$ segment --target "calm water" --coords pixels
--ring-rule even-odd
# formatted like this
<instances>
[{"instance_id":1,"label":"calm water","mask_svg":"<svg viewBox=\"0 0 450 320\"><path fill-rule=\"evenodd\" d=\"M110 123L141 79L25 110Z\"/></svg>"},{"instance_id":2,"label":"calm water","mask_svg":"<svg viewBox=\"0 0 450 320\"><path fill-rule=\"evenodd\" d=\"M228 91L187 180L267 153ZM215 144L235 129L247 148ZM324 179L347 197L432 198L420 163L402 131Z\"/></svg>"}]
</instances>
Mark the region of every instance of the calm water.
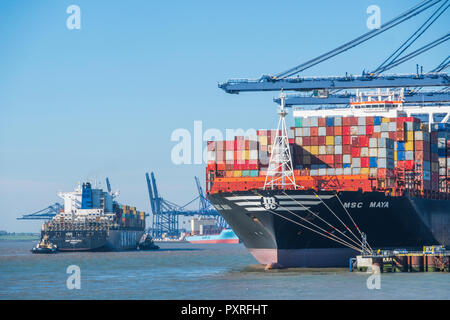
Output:
<instances>
[{"instance_id":1,"label":"calm water","mask_svg":"<svg viewBox=\"0 0 450 320\"><path fill-rule=\"evenodd\" d=\"M34 255L29 251L35 242L29 241L0 241L0 299L450 299L450 275L441 273L401 274L381 274L381 290L369 290L366 286L367 274L351 273L346 269L320 270L309 270L295 269L272 271L264 271L256 262L243 245L225 244L205 245L183 244L160 244L161 250L148 252L84 253L61 253L54 255ZM70 265L78 265L81 270L81 290L69 290L66 286L67 275L66 268Z\"/></svg>"}]
</instances>

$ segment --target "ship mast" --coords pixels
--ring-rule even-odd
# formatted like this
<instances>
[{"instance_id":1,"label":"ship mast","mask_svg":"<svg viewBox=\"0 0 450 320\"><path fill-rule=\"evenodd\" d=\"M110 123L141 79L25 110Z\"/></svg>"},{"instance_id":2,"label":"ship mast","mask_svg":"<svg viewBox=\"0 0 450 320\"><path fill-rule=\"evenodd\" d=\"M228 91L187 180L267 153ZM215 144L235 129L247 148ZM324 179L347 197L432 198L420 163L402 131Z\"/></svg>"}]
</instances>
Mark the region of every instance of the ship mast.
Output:
<instances>
[{"instance_id":1,"label":"ship mast","mask_svg":"<svg viewBox=\"0 0 450 320\"><path fill-rule=\"evenodd\" d=\"M264 186L264 190L269 189L286 189L286 187L291 186L296 189L295 177L294 174L290 149L288 136L285 118L288 113L285 107L285 95L282 89L280 96L281 103L278 111L279 120L275 139L272 146L272 151Z\"/></svg>"}]
</instances>

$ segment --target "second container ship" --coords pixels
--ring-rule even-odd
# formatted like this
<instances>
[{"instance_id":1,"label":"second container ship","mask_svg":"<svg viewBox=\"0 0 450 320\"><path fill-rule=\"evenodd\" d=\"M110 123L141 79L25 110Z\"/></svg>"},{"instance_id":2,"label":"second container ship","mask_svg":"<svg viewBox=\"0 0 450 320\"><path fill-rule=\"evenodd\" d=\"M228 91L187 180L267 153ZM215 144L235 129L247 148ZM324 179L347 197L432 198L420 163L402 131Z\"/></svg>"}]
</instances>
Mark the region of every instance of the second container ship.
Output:
<instances>
[{"instance_id":1,"label":"second container ship","mask_svg":"<svg viewBox=\"0 0 450 320\"><path fill-rule=\"evenodd\" d=\"M206 173L208 197L259 263L277 267L346 267L350 257L379 248L388 249L392 248L420 249L425 245L450 245L450 145L449 106L439 109L444 115L444 123L433 123L433 116L427 124L415 117L403 105L402 98L390 92L359 95L350 108L312 111L294 110L295 124L291 129L287 140L289 162L282 158L278 146L283 135L277 130L260 130L253 137L237 137L232 141L212 141L208 143L208 163ZM416 106L415 112L423 112L422 108ZM278 183L267 183L279 179Z\"/></svg>"},{"instance_id":2,"label":"second container ship","mask_svg":"<svg viewBox=\"0 0 450 320\"><path fill-rule=\"evenodd\" d=\"M114 200L115 194L96 188L92 188L91 183L87 182L78 185L73 192L58 193L60 197L64 199L64 209L49 221L42 225L41 238L56 246L58 251L109 251L136 250L145 230L145 213L138 211L132 206L121 205Z\"/></svg>"}]
</instances>

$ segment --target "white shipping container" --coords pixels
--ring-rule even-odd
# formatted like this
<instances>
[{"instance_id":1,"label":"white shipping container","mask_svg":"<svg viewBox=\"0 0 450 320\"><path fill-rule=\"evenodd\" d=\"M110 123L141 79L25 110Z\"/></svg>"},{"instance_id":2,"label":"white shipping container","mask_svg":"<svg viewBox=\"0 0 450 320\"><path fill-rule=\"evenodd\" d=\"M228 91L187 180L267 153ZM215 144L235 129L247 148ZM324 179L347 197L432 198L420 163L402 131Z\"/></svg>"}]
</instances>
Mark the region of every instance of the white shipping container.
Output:
<instances>
[{"instance_id":1,"label":"white shipping container","mask_svg":"<svg viewBox=\"0 0 450 320\"><path fill-rule=\"evenodd\" d=\"M326 170L328 169L323 168L318 170L318 174L319 176L323 176L326 175Z\"/></svg>"},{"instance_id":2,"label":"white shipping container","mask_svg":"<svg viewBox=\"0 0 450 320\"><path fill-rule=\"evenodd\" d=\"M377 146L377 138L370 138L369 141L369 147L372 148L377 148L378 144Z\"/></svg>"},{"instance_id":3,"label":"white shipping container","mask_svg":"<svg viewBox=\"0 0 450 320\"><path fill-rule=\"evenodd\" d=\"M381 124L381 132L388 132L389 130L389 123L384 122L382 123Z\"/></svg>"},{"instance_id":4,"label":"white shipping container","mask_svg":"<svg viewBox=\"0 0 450 320\"><path fill-rule=\"evenodd\" d=\"M396 122L389 122L388 125L388 131L390 132L394 132L398 129L396 127Z\"/></svg>"},{"instance_id":5,"label":"white shipping container","mask_svg":"<svg viewBox=\"0 0 450 320\"><path fill-rule=\"evenodd\" d=\"M366 117L358 117L358 124L359 126L363 126L364 125L365 127L366 121Z\"/></svg>"},{"instance_id":6,"label":"white shipping container","mask_svg":"<svg viewBox=\"0 0 450 320\"><path fill-rule=\"evenodd\" d=\"M350 168L343 168L344 174L345 175L351 175L352 173L352 169Z\"/></svg>"},{"instance_id":7,"label":"white shipping container","mask_svg":"<svg viewBox=\"0 0 450 320\"><path fill-rule=\"evenodd\" d=\"M352 170L352 175L359 175L361 171L361 168L351 168Z\"/></svg>"},{"instance_id":8,"label":"white shipping container","mask_svg":"<svg viewBox=\"0 0 450 320\"><path fill-rule=\"evenodd\" d=\"M338 116L334 117L334 126L342 126L342 117Z\"/></svg>"},{"instance_id":9,"label":"white shipping container","mask_svg":"<svg viewBox=\"0 0 450 320\"><path fill-rule=\"evenodd\" d=\"M319 146L319 155L326 155L326 146Z\"/></svg>"},{"instance_id":10,"label":"white shipping container","mask_svg":"<svg viewBox=\"0 0 450 320\"><path fill-rule=\"evenodd\" d=\"M327 170L327 175L335 175L335 169L333 168L329 168L325 169Z\"/></svg>"},{"instance_id":11,"label":"white shipping container","mask_svg":"<svg viewBox=\"0 0 450 320\"><path fill-rule=\"evenodd\" d=\"M361 166L360 158L352 158L352 167L358 168L362 167Z\"/></svg>"},{"instance_id":12,"label":"white shipping container","mask_svg":"<svg viewBox=\"0 0 450 320\"><path fill-rule=\"evenodd\" d=\"M360 151L361 158L362 157L368 157L369 155L369 148L367 147L362 147Z\"/></svg>"},{"instance_id":13,"label":"white shipping container","mask_svg":"<svg viewBox=\"0 0 450 320\"><path fill-rule=\"evenodd\" d=\"M381 138L389 138L389 132L381 132Z\"/></svg>"},{"instance_id":14,"label":"white shipping container","mask_svg":"<svg viewBox=\"0 0 450 320\"><path fill-rule=\"evenodd\" d=\"M310 117L310 127L318 127L318 117L314 116L315 117Z\"/></svg>"},{"instance_id":15,"label":"white shipping container","mask_svg":"<svg viewBox=\"0 0 450 320\"><path fill-rule=\"evenodd\" d=\"M225 154L225 159L228 160L234 160L234 151L226 151Z\"/></svg>"},{"instance_id":16,"label":"white shipping container","mask_svg":"<svg viewBox=\"0 0 450 320\"><path fill-rule=\"evenodd\" d=\"M369 148L369 157L378 157L378 149L376 148Z\"/></svg>"},{"instance_id":17,"label":"white shipping container","mask_svg":"<svg viewBox=\"0 0 450 320\"><path fill-rule=\"evenodd\" d=\"M348 164L352 163L351 162L351 155L347 154L344 154L343 157L343 163Z\"/></svg>"},{"instance_id":18,"label":"white shipping container","mask_svg":"<svg viewBox=\"0 0 450 320\"><path fill-rule=\"evenodd\" d=\"M342 145L336 145L334 149L334 154L338 155L342 154Z\"/></svg>"},{"instance_id":19,"label":"white shipping container","mask_svg":"<svg viewBox=\"0 0 450 320\"><path fill-rule=\"evenodd\" d=\"M344 168L335 168L335 174L338 175L343 175L344 170L342 169Z\"/></svg>"},{"instance_id":20,"label":"white shipping container","mask_svg":"<svg viewBox=\"0 0 450 320\"><path fill-rule=\"evenodd\" d=\"M214 151L207 151L207 161L216 161L216 152Z\"/></svg>"},{"instance_id":21,"label":"white shipping container","mask_svg":"<svg viewBox=\"0 0 450 320\"><path fill-rule=\"evenodd\" d=\"M415 131L414 135L414 139L418 141L430 141L430 136L428 132L420 131Z\"/></svg>"},{"instance_id":22,"label":"white shipping container","mask_svg":"<svg viewBox=\"0 0 450 320\"><path fill-rule=\"evenodd\" d=\"M298 137L302 137L302 132L303 132L302 128L295 128L295 135Z\"/></svg>"},{"instance_id":23,"label":"white shipping container","mask_svg":"<svg viewBox=\"0 0 450 320\"><path fill-rule=\"evenodd\" d=\"M337 145L342 145L342 136L334 136L334 144Z\"/></svg>"},{"instance_id":24,"label":"white shipping container","mask_svg":"<svg viewBox=\"0 0 450 320\"><path fill-rule=\"evenodd\" d=\"M249 153L249 160L258 160L258 150L250 150Z\"/></svg>"},{"instance_id":25,"label":"white shipping container","mask_svg":"<svg viewBox=\"0 0 450 320\"><path fill-rule=\"evenodd\" d=\"M366 126L364 125L360 125L362 126L358 126L358 135L365 135L366 133Z\"/></svg>"},{"instance_id":26,"label":"white shipping container","mask_svg":"<svg viewBox=\"0 0 450 320\"><path fill-rule=\"evenodd\" d=\"M351 126L350 129L350 135L354 136L358 135L358 126Z\"/></svg>"},{"instance_id":27,"label":"white shipping container","mask_svg":"<svg viewBox=\"0 0 450 320\"><path fill-rule=\"evenodd\" d=\"M380 133L381 131L381 125L375 125L374 128L374 133Z\"/></svg>"},{"instance_id":28,"label":"white shipping container","mask_svg":"<svg viewBox=\"0 0 450 320\"><path fill-rule=\"evenodd\" d=\"M302 132L304 137L310 137L310 129L309 127L307 128L303 128L303 131Z\"/></svg>"},{"instance_id":29,"label":"white shipping container","mask_svg":"<svg viewBox=\"0 0 450 320\"><path fill-rule=\"evenodd\" d=\"M326 136L326 127L319 127L318 130L318 136Z\"/></svg>"},{"instance_id":30,"label":"white shipping container","mask_svg":"<svg viewBox=\"0 0 450 320\"><path fill-rule=\"evenodd\" d=\"M414 151L406 151L405 154L405 160L414 160Z\"/></svg>"},{"instance_id":31,"label":"white shipping container","mask_svg":"<svg viewBox=\"0 0 450 320\"><path fill-rule=\"evenodd\" d=\"M317 176L318 174L318 170L316 169L311 169L310 171L310 175L313 176Z\"/></svg>"}]
</instances>

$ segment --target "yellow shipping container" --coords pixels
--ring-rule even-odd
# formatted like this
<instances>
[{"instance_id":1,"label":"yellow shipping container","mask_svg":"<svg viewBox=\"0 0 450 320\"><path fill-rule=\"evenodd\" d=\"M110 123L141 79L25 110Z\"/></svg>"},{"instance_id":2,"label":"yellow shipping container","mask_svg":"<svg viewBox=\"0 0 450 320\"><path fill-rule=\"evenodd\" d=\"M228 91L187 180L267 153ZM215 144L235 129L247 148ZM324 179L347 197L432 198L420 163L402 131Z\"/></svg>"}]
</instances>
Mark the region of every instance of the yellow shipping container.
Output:
<instances>
[{"instance_id":1,"label":"yellow shipping container","mask_svg":"<svg viewBox=\"0 0 450 320\"><path fill-rule=\"evenodd\" d=\"M334 145L334 136L326 136L326 145Z\"/></svg>"},{"instance_id":2,"label":"yellow shipping container","mask_svg":"<svg viewBox=\"0 0 450 320\"><path fill-rule=\"evenodd\" d=\"M360 173L363 175L369 175L369 168L361 168Z\"/></svg>"},{"instance_id":3,"label":"yellow shipping container","mask_svg":"<svg viewBox=\"0 0 450 320\"><path fill-rule=\"evenodd\" d=\"M390 121L390 119L385 117L383 117L382 120L383 123L389 123Z\"/></svg>"},{"instance_id":4,"label":"yellow shipping container","mask_svg":"<svg viewBox=\"0 0 450 320\"><path fill-rule=\"evenodd\" d=\"M303 149L309 153L311 153L311 146L303 146Z\"/></svg>"},{"instance_id":5,"label":"yellow shipping container","mask_svg":"<svg viewBox=\"0 0 450 320\"><path fill-rule=\"evenodd\" d=\"M311 154L316 155L318 155L319 151L319 147L317 146L311 146Z\"/></svg>"},{"instance_id":6,"label":"yellow shipping container","mask_svg":"<svg viewBox=\"0 0 450 320\"><path fill-rule=\"evenodd\" d=\"M406 135L407 140L406 138L407 141L412 141L410 142L414 141L414 131L407 131L407 137Z\"/></svg>"},{"instance_id":7,"label":"yellow shipping container","mask_svg":"<svg viewBox=\"0 0 450 320\"><path fill-rule=\"evenodd\" d=\"M394 151L394 160L397 161L398 160L397 157L397 151Z\"/></svg>"},{"instance_id":8,"label":"yellow shipping container","mask_svg":"<svg viewBox=\"0 0 450 320\"><path fill-rule=\"evenodd\" d=\"M405 142L405 151L413 151L414 149L414 141L409 141Z\"/></svg>"},{"instance_id":9,"label":"yellow shipping container","mask_svg":"<svg viewBox=\"0 0 450 320\"><path fill-rule=\"evenodd\" d=\"M267 136L259 136L259 143L263 145L267 145Z\"/></svg>"},{"instance_id":10,"label":"yellow shipping container","mask_svg":"<svg viewBox=\"0 0 450 320\"><path fill-rule=\"evenodd\" d=\"M233 172L233 176L236 177L241 177L242 174L240 170L236 170Z\"/></svg>"}]
</instances>

